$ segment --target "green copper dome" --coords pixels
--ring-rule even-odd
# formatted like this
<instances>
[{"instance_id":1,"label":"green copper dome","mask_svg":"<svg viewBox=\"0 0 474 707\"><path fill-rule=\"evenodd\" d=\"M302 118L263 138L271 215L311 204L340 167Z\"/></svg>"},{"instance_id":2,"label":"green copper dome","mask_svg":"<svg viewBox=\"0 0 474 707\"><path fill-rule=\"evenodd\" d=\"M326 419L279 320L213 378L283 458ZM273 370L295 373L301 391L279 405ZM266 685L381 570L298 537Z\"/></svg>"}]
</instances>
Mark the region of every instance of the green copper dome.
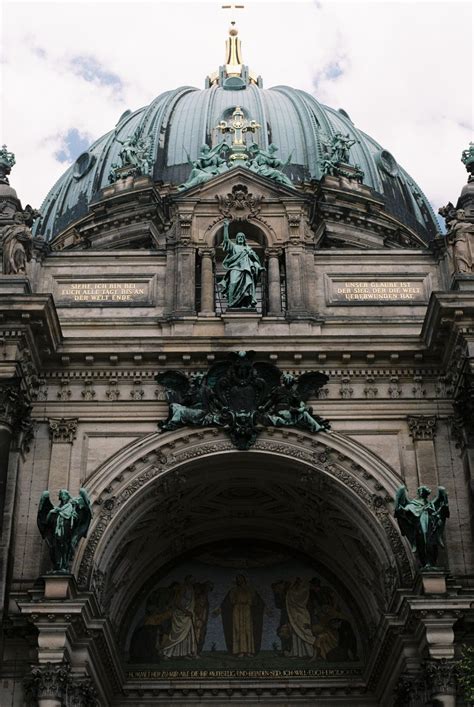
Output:
<instances>
[{"instance_id":1,"label":"green copper dome","mask_svg":"<svg viewBox=\"0 0 474 707\"><path fill-rule=\"evenodd\" d=\"M303 91L285 86L263 89L260 80L255 81L247 76L247 80L208 81L208 87L202 90L190 87L183 87L161 94L148 106L123 115L114 129L96 141L65 173L50 191L41 208L42 220L36 227L36 235L43 235L48 241L87 213L88 206L102 188L108 185L111 168L119 162L119 153L126 138L137 135L148 145L152 166L151 175L155 181L179 185L186 181L190 171L188 156L193 160L197 158L201 146L205 143L212 145L217 138L215 128L221 120L227 120L237 106L241 106L247 118L257 121L261 127L253 138L264 150L273 142L279 147L278 157L285 163L290 157L285 173L295 185L322 178L322 162L327 155L328 145L335 133L342 133L357 141L350 151L350 163L358 165L364 173L363 183L384 197L387 211L415 231L427 242L438 232L437 221L428 201L416 184L390 153L354 125L345 111L332 109L319 103L314 97Z\"/></svg>"}]
</instances>

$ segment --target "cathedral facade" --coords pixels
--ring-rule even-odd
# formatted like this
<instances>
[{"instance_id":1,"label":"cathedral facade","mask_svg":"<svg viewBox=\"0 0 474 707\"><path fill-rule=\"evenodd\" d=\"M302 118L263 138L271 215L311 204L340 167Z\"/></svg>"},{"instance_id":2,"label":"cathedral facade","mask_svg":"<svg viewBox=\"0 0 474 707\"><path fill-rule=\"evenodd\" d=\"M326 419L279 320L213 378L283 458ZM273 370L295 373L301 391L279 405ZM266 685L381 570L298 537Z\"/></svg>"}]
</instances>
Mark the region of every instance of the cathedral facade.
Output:
<instances>
[{"instance_id":1,"label":"cathedral facade","mask_svg":"<svg viewBox=\"0 0 474 707\"><path fill-rule=\"evenodd\" d=\"M22 204L14 189L14 155L4 147L0 154L0 220L3 266L0 282L1 329L0 510L2 529L0 560L2 619L0 703L6 706L284 705L377 706L467 705L467 671L459 668L473 639L474 571L472 516L474 460L474 146L461 155L470 176L456 203L442 207L448 234L443 236L426 196L390 152L356 127L347 112L329 108L299 89L281 86L268 90L242 61L237 29L230 28L225 64L207 78L203 91L185 86L158 96L148 107L123 114L114 128L82 154L50 191L39 212Z\"/></svg>"}]
</instances>

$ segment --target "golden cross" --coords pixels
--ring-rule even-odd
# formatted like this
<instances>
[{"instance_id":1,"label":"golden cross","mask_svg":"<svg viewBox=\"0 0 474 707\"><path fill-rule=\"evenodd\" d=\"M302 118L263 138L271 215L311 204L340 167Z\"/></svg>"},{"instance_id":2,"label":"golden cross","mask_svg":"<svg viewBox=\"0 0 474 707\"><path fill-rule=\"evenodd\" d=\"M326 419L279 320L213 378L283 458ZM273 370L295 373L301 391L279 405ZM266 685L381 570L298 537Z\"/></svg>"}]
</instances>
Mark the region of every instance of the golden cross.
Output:
<instances>
[{"instance_id":1,"label":"golden cross","mask_svg":"<svg viewBox=\"0 0 474 707\"><path fill-rule=\"evenodd\" d=\"M221 130L222 134L229 133L233 135L232 146L244 145L244 133L249 132L255 133L261 126L254 120L247 121L240 106L237 106L232 115L233 120L230 124L222 119L215 129Z\"/></svg>"},{"instance_id":2,"label":"golden cross","mask_svg":"<svg viewBox=\"0 0 474 707\"><path fill-rule=\"evenodd\" d=\"M245 6L244 5L236 4L230 4L228 5L221 5L222 9L244 9Z\"/></svg>"}]
</instances>

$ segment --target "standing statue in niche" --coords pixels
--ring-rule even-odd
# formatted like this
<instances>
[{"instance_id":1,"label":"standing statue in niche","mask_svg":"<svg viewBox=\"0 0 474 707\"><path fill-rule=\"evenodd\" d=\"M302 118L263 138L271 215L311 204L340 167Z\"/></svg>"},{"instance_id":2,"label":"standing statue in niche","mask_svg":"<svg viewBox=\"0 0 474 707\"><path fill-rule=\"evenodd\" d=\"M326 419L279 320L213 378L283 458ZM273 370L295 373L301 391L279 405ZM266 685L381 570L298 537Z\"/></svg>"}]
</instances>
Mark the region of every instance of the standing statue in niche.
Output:
<instances>
[{"instance_id":1,"label":"standing statue in niche","mask_svg":"<svg viewBox=\"0 0 474 707\"><path fill-rule=\"evenodd\" d=\"M246 235L242 232L237 233L234 243L229 237L229 220L225 219L224 224L224 238L222 247L226 254L223 265L227 272L219 284L220 288L227 299L228 308L255 309L257 304L256 289L259 276L264 269L256 253L246 242Z\"/></svg>"},{"instance_id":2,"label":"standing statue in niche","mask_svg":"<svg viewBox=\"0 0 474 707\"><path fill-rule=\"evenodd\" d=\"M413 552L417 555L421 567L426 568L436 567L439 547L444 547L442 535L444 530L446 520L449 516L448 496L444 487L438 487L438 494L434 500L428 500L432 490L425 486L420 486L417 491L417 498L409 500L406 487L402 486L398 489L395 500L395 515L402 534L408 538Z\"/></svg>"},{"instance_id":3,"label":"standing statue in niche","mask_svg":"<svg viewBox=\"0 0 474 707\"><path fill-rule=\"evenodd\" d=\"M92 516L91 502L85 489L81 488L78 497L72 497L68 490L62 488L59 493L59 505L55 506L51 503L49 492L44 490L39 502L37 518L38 527L48 546L53 567L52 574L68 574L79 541L82 537L86 537Z\"/></svg>"}]
</instances>

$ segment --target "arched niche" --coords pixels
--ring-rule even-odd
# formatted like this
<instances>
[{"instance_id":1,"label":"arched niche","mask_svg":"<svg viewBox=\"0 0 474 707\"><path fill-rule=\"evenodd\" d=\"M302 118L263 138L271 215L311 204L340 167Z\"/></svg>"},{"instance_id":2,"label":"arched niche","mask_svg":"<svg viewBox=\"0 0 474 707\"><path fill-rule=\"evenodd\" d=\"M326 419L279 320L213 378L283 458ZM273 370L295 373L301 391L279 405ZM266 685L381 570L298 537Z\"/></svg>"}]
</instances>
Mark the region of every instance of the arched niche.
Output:
<instances>
[{"instance_id":1,"label":"arched niche","mask_svg":"<svg viewBox=\"0 0 474 707\"><path fill-rule=\"evenodd\" d=\"M174 559L149 578L130 602L121 624L119 640L123 661L129 670L151 669L165 671L188 671L193 665L201 671L244 670L251 672L257 670L308 670L331 667L362 668L367 654L369 631L350 589L320 561L280 544L229 538L201 546Z\"/></svg>"},{"instance_id":2,"label":"arched niche","mask_svg":"<svg viewBox=\"0 0 474 707\"><path fill-rule=\"evenodd\" d=\"M249 452L238 452L220 430L210 429L184 430L164 435L155 434L133 443L100 467L85 483L94 501L94 518L90 533L76 557L74 570L82 587L96 589L103 607L117 628L123 623L130 601L168 563L209 543L231 537L243 541L276 542L321 563L344 585L353 587L353 595L367 626L374 628L387 608L396 587L411 586L413 575L413 560L396 527L389 504L399 481L394 471L369 450L337 433L312 435L294 430L266 430Z\"/></svg>"}]
</instances>

